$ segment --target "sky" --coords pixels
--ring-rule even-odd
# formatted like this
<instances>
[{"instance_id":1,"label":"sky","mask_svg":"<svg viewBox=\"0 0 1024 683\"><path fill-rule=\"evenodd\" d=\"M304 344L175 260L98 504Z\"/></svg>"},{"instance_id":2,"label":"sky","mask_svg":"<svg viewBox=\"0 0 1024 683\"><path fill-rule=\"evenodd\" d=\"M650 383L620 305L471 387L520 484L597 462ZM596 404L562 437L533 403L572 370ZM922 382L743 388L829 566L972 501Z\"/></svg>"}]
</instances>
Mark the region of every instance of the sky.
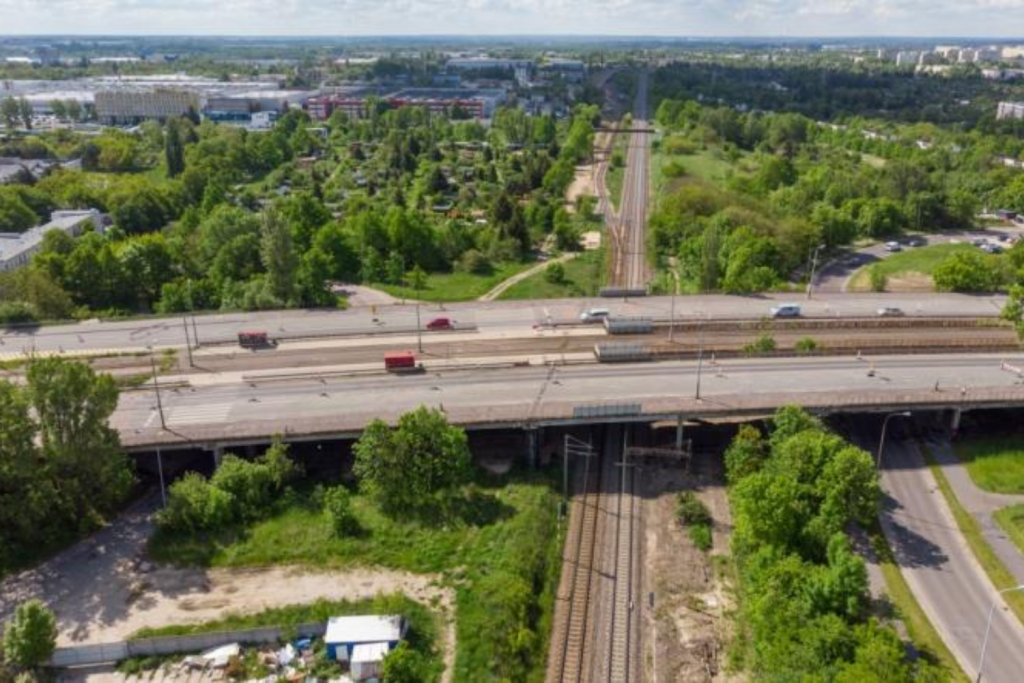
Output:
<instances>
[{"instance_id":1,"label":"sky","mask_svg":"<svg viewBox=\"0 0 1024 683\"><path fill-rule=\"evenodd\" d=\"M1024 37L1024 0L0 0L0 34L259 35L521 35L525 34L683 36L925 36Z\"/></svg>"}]
</instances>

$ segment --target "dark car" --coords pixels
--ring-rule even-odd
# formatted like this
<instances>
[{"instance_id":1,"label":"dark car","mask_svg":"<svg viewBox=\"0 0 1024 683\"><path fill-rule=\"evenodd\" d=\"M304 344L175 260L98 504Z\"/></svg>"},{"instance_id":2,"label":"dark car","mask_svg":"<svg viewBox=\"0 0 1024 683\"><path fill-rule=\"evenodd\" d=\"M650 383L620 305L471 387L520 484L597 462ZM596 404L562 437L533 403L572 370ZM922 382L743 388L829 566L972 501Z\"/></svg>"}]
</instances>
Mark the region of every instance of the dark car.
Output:
<instances>
[{"instance_id":1,"label":"dark car","mask_svg":"<svg viewBox=\"0 0 1024 683\"><path fill-rule=\"evenodd\" d=\"M427 324L425 329L435 331L444 330L450 330L454 328L454 324L453 321L446 317L441 317L430 320Z\"/></svg>"}]
</instances>

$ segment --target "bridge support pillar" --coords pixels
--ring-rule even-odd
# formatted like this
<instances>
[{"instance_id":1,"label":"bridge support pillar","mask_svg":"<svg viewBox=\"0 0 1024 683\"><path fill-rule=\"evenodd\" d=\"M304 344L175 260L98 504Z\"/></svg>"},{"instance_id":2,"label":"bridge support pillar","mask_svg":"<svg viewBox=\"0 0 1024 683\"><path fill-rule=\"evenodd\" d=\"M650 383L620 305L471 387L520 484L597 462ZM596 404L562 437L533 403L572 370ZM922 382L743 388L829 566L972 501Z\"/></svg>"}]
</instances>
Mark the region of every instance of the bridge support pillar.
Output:
<instances>
[{"instance_id":1,"label":"bridge support pillar","mask_svg":"<svg viewBox=\"0 0 1024 683\"><path fill-rule=\"evenodd\" d=\"M540 429L535 427L529 427L526 429L527 443L527 451L528 463L531 468L536 468L538 464L538 458L540 435Z\"/></svg>"},{"instance_id":2,"label":"bridge support pillar","mask_svg":"<svg viewBox=\"0 0 1024 683\"><path fill-rule=\"evenodd\" d=\"M220 466L222 462L224 455L224 450L222 446L214 446L211 452L213 460L214 470L216 471Z\"/></svg>"},{"instance_id":3,"label":"bridge support pillar","mask_svg":"<svg viewBox=\"0 0 1024 683\"><path fill-rule=\"evenodd\" d=\"M962 411L960 408L954 408L952 411L951 425L950 426L951 435L954 439L956 437L959 429L961 419Z\"/></svg>"},{"instance_id":4,"label":"bridge support pillar","mask_svg":"<svg viewBox=\"0 0 1024 683\"><path fill-rule=\"evenodd\" d=\"M684 433L685 415L679 414L677 421L677 425L675 439L675 446L677 450L681 450L684 442Z\"/></svg>"}]
</instances>

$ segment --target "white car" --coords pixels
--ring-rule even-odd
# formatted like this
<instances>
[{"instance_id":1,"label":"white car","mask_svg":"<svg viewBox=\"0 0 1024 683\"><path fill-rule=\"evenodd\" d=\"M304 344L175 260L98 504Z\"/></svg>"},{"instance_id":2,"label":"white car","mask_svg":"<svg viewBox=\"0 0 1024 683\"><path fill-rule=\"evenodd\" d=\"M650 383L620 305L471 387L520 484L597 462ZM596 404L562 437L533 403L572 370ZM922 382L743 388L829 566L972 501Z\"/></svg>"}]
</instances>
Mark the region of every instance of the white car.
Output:
<instances>
[{"instance_id":1,"label":"white car","mask_svg":"<svg viewBox=\"0 0 1024 683\"><path fill-rule=\"evenodd\" d=\"M881 307L877 309L877 315L881 317L901 317L905 315L903 310L897 307L887 306L889 307Z\"/></svg>"},{"instance_id":2,"label":"white car","mask_svg":"<svg viewBox=\"0 0 1024 683\"><path fill-rule=\"evenodd\" d=\"M800 305L795 304L781 304L778 306L772 307L770 310L771 317L776 318L783 318L800 317L802 313Z\"/></svg>"},{"instance_id":3,"label":"white car","mask_svg":"<svg viewBox=\"0 0 1024 683\"><path fill-rule=\"evenodd\" d=\"M600 322L609 317L610 311L604 308L590 308L580 314L580 321L584 323L593 323Z\"/></svg>"}]
</instances>

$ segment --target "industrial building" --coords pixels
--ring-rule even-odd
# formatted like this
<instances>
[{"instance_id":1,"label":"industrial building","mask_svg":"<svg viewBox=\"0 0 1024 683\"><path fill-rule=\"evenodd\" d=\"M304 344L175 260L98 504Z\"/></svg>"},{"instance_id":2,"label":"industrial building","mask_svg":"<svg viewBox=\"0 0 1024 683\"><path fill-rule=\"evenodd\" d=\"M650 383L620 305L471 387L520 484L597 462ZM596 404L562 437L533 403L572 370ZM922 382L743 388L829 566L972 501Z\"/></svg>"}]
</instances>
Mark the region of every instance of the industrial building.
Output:
<instances>
[{"instance_id":1,"label":"industrial building","mask_svg":"<svg viewBox=\"0 0 1024 683\"><path fill-rule=\"evenodd\" d=\"M1024 119L1024 102L999 102L997 109L996 120L1017 119Z\"/></svg>"},{"instance_id":2,"label":"industrial building","mask_svg":"<svg viewBox=\"0 0 1024 683\"><path fill-rule=\"evenodd\" d=\"M366 106L371 98L377 98L391 108L410 106L424 107L433 114L448 115L457 108L463 110L469 117L479 119L489 118L497 107L505 98L505 91L498 89L418 88L406 88L377 97L377 92L366 89L355 92L350 91L342 94L310 99L306 104L306 108L311 117L316 120L326 120L336 111L340 111L354 118L363 118L366 114Z\"/></svg>"},{"instance_id":3,"label":"industrial building","mask_svg":"<svg viewBox=\"0 0 1024 683\"><path fill-rule=\"evenodd\" d=\"M202 108L198 94L188 90L165 88L156 89L114 90L97 92L95 98L96 118L104 125L132 125L147 120L166 120L170 118L184 116L192 112L198 115Z\"/></svg>"},{"instance_id":4,"label":"industrial building","mask_svg":"<svg viewBox=\"0 0 1024 683\"><path fill-rule=\"evenodd\" d=\"M56 211L52 213L50 223L33 228L23 233L0 233L0 271L10 270L27 265L35 253L39 250L45 234L52 230L61 230L75 238L85 230L87 225L91 225L98 230L102 229L101 215L96 209L80 211Z\"/></svg>"}]
</instances>

